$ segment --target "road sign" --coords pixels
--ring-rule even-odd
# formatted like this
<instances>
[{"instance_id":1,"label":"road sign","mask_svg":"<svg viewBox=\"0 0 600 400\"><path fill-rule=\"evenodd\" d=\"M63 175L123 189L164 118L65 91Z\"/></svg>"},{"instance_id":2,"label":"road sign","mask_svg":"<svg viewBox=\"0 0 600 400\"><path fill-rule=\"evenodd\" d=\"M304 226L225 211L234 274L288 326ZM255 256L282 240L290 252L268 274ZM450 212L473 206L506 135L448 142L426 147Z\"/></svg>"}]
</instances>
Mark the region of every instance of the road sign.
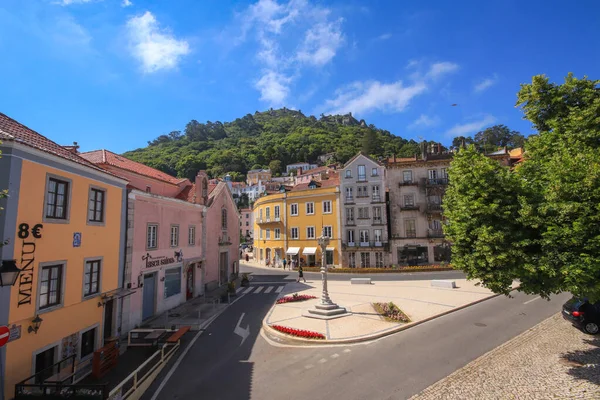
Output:
<instances>
[{"instance_id":1,"label":"road sign","mask_svg":"<svg viewBox=\"0 0 600 400\"><path fill-rule=\"evenodd\" d=\"M21 335L21 325L12 325L9 329L10 335L9 333L9 338L8 342L14 341L15 340L20 339Z\"/></svg>"},{"instance_id":2,"label":"road sign","mask_svg":"<svg viewBox=\"0 0 600 400\"><path fill-rule=\"evenodd\" d=\"M8 341L9 340L10 332L9 328L6 326L0 326L0 347L4 346Z\"/></svg>"}]
</instances>

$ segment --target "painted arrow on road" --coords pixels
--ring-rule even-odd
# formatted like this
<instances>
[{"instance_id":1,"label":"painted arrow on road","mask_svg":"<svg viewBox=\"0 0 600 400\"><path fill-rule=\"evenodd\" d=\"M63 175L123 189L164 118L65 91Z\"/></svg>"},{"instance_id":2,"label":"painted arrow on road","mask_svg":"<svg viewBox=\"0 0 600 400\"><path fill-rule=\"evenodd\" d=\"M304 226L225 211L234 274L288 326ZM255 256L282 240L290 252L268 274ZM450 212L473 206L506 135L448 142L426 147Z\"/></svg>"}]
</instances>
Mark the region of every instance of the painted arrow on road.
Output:
<instances>
[{"instance_id":1,"label":"painted arrow on road","mask_svg":"<svg viewBox=\"0 0 600 400\"><path fill-rule=\"evenodd\" d=\"M242 339L240 346L243 345L244 341L246 340L250 333L249 329L249 325L247 328L241 328L240 325L245 314L246 313L242 313L234 330L234 333L240 336Z\"/></svg>"}]
</instances>

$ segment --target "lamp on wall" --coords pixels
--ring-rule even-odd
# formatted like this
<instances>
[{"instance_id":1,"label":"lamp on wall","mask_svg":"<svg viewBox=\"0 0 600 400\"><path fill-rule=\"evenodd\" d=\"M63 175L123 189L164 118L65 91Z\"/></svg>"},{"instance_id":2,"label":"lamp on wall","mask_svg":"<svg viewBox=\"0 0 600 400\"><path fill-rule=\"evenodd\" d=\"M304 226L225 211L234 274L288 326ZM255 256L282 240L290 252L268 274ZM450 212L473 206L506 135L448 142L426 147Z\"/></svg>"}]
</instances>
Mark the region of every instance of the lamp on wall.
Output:
<instances>
[{"instance_id":1,"label":"lamp on wall","mask_svg":"<svg viewBox=\"0 0 600 400\"><path fill-rule=\"evenodd\" d=\"M37 333L43 321L39 316L40 315L36 315L34 319L32 321L32 325L28 327L28 332L31 333Z\"/></svg>"},{"instance_id":2,"label":"lamp on wall","mask_svg":"<svg viewBox=\"0 0 600 400\"><path fill-rule=\"evenodd\" d=\"M0 269L0 286L13 286L15 283L21 270L16 266L16 260L3 260Z\"/></svg>"}]
</instances>

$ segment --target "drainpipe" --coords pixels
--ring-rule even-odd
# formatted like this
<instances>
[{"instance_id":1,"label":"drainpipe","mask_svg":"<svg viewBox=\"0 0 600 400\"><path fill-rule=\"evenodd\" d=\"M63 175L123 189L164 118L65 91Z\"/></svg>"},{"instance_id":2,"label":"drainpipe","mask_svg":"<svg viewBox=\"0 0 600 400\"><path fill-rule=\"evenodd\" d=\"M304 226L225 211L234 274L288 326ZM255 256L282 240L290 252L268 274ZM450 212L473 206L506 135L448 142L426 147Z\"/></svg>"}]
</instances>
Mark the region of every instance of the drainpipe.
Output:
<instances>
[{"instance_id":1,"label":"drainpipe","mask_svg":"<svg viewBox=\"0 0 600 400\"><path fill-rule=\"evenodd\" d=\"M126 200L125 205L125 210L124 210L126 218L125 221L125 235L124 242L125 250L124 248L123 270L122 275L123 273L123 288L127 287L126 286L127 271L128 241L129 217L129 196L130 190L125 189ZM125 298L121 298L119 303L120 303L119 319L118 334L120 338L122 332L123 318L124 304Z\"/></svg>"}]
</instances>

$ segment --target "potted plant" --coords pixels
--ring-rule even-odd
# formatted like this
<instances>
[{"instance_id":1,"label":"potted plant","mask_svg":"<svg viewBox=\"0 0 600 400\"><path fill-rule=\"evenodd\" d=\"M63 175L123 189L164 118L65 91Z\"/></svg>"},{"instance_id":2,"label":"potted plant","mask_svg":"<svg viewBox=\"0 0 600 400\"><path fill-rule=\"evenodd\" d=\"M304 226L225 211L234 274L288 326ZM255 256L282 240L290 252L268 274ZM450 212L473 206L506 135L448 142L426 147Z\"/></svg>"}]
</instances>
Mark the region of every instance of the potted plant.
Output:
<instances>
[{"instance_id":1,"label":"potted plant","mask_svg":"<svg viewBox=\"0 0 600 400\"><path fill-rule=\"evenodd\" d=\"M242 273L241 284L242 287L247 287L249 286L249 282L248 275L247 273Z\"/></svg>"}]
</instances>

